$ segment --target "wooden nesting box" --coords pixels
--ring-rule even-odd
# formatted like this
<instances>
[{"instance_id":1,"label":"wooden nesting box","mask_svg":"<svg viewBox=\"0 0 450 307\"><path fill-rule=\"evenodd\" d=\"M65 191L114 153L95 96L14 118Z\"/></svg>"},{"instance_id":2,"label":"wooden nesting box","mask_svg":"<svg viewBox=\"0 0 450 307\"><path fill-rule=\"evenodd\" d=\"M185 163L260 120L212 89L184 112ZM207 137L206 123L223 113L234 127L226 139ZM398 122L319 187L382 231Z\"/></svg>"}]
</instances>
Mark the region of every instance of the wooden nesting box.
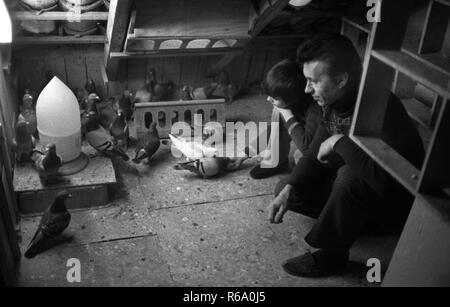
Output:
<instances>
[{"instance_id":1,"label":"wooden nesting box","mask_svg":"<svg viewBox=\"0 0 450 307\"><path fill-rule=\"evenodd\" d=\"M166 139L171 132L172 126L175 122L183 121L191 125L195 125L194 118L195 114L202 114L202 125L209 122L219 122L224 128L225 122L225 99L212 99L208 100L175 101L161 102L135 103L134 121L137 137L139 138L146 134L151 122L156 121L160 137Z\"/></svg>"},{"instance_id":2,"label":"wooden nesting box","mask_svg":"<svg viewBox=\"0 0 450 307\"><path fill-rule=\"evenodd\" d=\"M167 0L165 1L135 1L135 8L132 12L124 49L128 52L157 52L162 50L183 51L194 51L214 49L215 51L241 47L250 39L249 33L249 19L251 6L249 0L231 0L221 1L199 0L192 1L178 0Z\"/></svg>"}]
</instances>

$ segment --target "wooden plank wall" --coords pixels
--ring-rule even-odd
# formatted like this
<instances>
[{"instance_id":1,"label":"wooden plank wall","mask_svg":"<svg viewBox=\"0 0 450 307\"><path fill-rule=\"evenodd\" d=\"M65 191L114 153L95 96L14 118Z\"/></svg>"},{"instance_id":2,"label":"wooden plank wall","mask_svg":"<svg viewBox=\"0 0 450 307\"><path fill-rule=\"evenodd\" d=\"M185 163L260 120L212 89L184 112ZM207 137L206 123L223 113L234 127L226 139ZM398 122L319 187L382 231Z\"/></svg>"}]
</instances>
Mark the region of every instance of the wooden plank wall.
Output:
<instances>
[{"instance_id":1,"label":"wooden plank wall","mask_svg":"<svg viewBox=\"0 0 450 307\"><path fill-rule=\"evenodd\" d=\"M14 156L12 153L12 140L14 136L14 128L17 109L13 102L15 98L11 88L10 74L0 69L0 285L13 286L15 277L16 263L20 258L20 251L18 246L17 227L18 221L17 206L12 183ZM3 67L2 63L1 50L0 51L0 67Z\"/></svg>"},{"instance_id":2,"label":"wooden plank wall","mask_svg":"<svg viewBox=\"0 0 450 307\"><path fill-rule=\"evenodd\" d=\"M45 72L50 69L71 88L83 87L87 79L93 78L97 85L99 94L102 98L107 94L103 84L100 67L102 62L103 46L34 46L13 51L13 62L18 75L18 93L20 98L23 94L23 90L27 87L31 87L34 92L39 93L45 85ZM123 60L126 64L120 74L123 81L122 86L134 92L143 86L145 76L150 68L155 68L158 80L162 82L173 81L179 86L188 85L195 87L205 86L212 81L205 78L206 71L212 64L219 60L220 56L192 56L188 57L147 58ZM297 39L271 40L263 39L252 42L227 68L232 82L243 87L260 83L266 73L273 64L286 57L295 57L295 50L301 40Z\"/></svg>"},{"instance_id":3,"label":"wooden plank wall","mask_svg":"<svg viewBox=\"0 0 450 307\"><path fill-rule=\"evenodd\" d=\"M13 50L13 66L18 76L18 96L21 97L25 88L29 87L37 94L43 89L46 84L46 71L50 70L71 88L83 87L87 79L93 79L99 87L99 95L105 95L100 67L103 60L103 50L102 46L60 46L56 47L48 46L27 46L20 49Z\"/></svg>"}]
</instances>

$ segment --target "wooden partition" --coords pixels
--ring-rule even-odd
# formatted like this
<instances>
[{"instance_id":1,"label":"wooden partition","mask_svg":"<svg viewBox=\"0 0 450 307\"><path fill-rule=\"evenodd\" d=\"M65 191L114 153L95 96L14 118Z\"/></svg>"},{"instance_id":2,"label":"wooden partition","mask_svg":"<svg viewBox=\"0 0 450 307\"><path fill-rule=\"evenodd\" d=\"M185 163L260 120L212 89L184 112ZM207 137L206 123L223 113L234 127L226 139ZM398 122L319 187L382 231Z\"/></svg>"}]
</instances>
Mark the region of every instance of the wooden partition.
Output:
<instances>
[{"instance_id":1,"label":"wooden partition","mask_svg":"<svg viewBox=\"0 0 450 307\"><path fill-rule=\"evenodd\" d=\"M20 258L20 251L18 245L18 211L12 183L14 159L13 151L11 146L14 135L14 128L17 109L13 103L14 97L11 87L9 72L0 68L0 285L5 285L10 286L14 284L17 262ZM0 51L0 67L5 67L2 57ZM0 49L5 47L0 46Z\"/></svg>"}]
</instances>

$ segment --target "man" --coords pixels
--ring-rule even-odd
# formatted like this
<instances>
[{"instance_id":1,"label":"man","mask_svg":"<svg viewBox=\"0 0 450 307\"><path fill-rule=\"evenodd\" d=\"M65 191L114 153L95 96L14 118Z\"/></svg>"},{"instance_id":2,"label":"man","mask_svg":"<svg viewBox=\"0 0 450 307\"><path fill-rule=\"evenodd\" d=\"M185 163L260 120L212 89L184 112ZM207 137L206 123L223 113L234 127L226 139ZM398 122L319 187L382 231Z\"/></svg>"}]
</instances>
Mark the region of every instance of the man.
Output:
<instances>
[{"instance_id":1,"label":"man","mask_svg":"<svg viewBox=\"0 0 450 307\"><path fill-rule=\"evenodd\" d=\"M288 155L289 157L291 139L293 140L298 150L302 152L307 149L315 133L320 121L320 109L310 96L305 94L303 91L306 81L301 72L301 67L293 60L285 59L272 67L267 74L264 83L264 89L268 96L267 101L273 105L271 133L269 146L265 152L261 155L263 158L260 164L251 170L250 176L256 179L266 178L286 171L289 166Z\"/></svg>"},{"instance_id":2,"label":"man","mask_svg":"<svg viewBox=\"0 0 450 307\"><path fill-rule=\"evenodd\" d=\"M291 275L316 277L335 274L343 270L348 262L349 250L360 233L364 230L374 230L383 223L402 227L414 198L348 137L356 101L362 68L358 55L350 40L343 36L335 34L323 34L306 41L297 51L297 60L303 64L303 73L307 80L305 92L311 95L323 111L322 123L318 129L308 149L288 178L278 184L275 192L276 198L268 207L268 216L271 223L281 223L284 214L289 210L318 219L304 240L311 249L307 253L288 260L282 266ZM424 151L420 137L400 101L392 94L389 101L381 138L419 169L424 157Z\"/></svg>"}]
</instances>

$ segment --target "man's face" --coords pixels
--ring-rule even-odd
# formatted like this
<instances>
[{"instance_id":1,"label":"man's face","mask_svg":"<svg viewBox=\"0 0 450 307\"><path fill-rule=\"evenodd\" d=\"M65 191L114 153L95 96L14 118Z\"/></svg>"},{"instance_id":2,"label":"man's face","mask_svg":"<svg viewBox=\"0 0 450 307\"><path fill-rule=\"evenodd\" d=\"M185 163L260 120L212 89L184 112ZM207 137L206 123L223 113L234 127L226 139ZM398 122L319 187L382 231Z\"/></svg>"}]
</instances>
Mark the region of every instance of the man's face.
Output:
<instances>
[{"instance_id":1,"label":"man's face","mask_svg":"<svg viewBox=\"0 0 450 307\"><path fill-rule=\"evenodd\" d=\"M338 81L329 74L328 69L328 64L324 62L320 61L311 61L313 62L308 62L303 65L303 72L307 82L305 90L305 93L311 94L313 98L321 107L326 106L332 105L339 98L343 95L343 91Z\"/></svg>"},{"instance_id":2,"label":"man's face","mask_svg":"<svg viewBox=\"0 0 450 307\"><path fill-rule=\"evenodd\" d=\"M267 99L267 101L271 103L273 105L279 108L280 108L284 109L289 107L287 103L281 98L274 98L270 96L268 96Z\"/></svg>"}]
</instances>

